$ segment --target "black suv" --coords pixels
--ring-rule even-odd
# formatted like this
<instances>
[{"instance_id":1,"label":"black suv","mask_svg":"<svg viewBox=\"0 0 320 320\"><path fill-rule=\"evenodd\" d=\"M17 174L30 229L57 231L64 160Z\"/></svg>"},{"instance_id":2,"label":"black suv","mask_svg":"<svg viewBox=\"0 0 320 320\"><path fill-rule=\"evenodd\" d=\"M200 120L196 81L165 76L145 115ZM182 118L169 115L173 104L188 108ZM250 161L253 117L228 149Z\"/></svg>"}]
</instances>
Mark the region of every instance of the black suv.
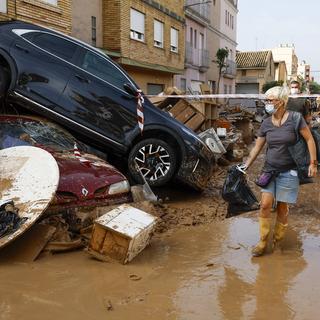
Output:
<instances>
[{"instance_id":1,"label":"black suv","mask_svg":"<svg viewBox=\"0 0 320 320\"><path fill-rule=\"evenodd\" d=\"M203 189L207 184L213 164L213 154L195 133L155 106L144 96L144 131L140 132L137 119L137 86L121 67L99 50L73 38L52 30L31 24L17 21L0 22L0 97L3 106L19 105L59 123L77 135L77 137L107 153L116 154L127 161L130 174L139 183L141 178L136 165L151 185L159 186L175 178L197 189Z\"/></svg>"}]
</instances>

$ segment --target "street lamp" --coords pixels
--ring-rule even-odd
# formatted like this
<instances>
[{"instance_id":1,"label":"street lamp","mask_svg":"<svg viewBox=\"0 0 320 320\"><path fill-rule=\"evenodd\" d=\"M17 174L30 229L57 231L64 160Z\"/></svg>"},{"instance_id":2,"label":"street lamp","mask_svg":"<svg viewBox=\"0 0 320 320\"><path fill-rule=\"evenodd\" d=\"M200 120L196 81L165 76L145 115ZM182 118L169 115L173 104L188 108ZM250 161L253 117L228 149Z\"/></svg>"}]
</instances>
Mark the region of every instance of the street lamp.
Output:
<instances>
[{"instance_id":1,"label":"street lamp","mask_svg":"<svg viewBox=\"0 0 320 320\"><path fill-rule=\"evenodd\" d=\"M211 0L207 0L209 1L194 3L195 4L184 5L183 9L184 8L185 9L192 6L205 4L212 3L212 1Z\"/></svg>"}]
</instances>

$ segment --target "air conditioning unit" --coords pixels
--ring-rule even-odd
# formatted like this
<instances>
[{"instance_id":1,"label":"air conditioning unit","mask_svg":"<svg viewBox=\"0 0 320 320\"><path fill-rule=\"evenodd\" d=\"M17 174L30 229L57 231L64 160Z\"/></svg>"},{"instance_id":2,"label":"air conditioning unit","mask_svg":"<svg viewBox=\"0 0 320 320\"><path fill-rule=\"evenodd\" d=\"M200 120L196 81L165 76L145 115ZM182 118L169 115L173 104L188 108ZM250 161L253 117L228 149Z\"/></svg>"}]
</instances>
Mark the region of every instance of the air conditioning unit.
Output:
<instances>
[{"instance_id":1,"label":"air conditioning unit","mask_svg":"<svg viewBox=\"0 0 320 320\"><path fill-rule=\"evenodd\" d=\"M207 130L203 132L202 132L198 135L199 137L208 147L216 156L219 155L221 155L227 152L225 148L217 134L213 128L211 128Z\"/></svg>"}]
</instances>

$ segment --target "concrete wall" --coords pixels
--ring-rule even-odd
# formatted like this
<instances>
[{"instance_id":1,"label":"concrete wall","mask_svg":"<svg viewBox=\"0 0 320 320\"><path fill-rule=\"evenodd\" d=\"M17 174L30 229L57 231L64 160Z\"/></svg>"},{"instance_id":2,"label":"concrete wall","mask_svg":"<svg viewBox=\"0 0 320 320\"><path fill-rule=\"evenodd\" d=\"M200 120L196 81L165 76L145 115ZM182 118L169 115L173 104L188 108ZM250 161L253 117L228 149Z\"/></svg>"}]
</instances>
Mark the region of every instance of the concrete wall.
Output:
<instances>
[{"instance_id":1,"label":"concrete wall","mask_svg":"<svg viewBox=\"0 0 320 320\"><path fill-rule=\"evenodd\" d=\"M92 37L91 18L92 16L96 17L96 47L103 47L103 37L102 14L102 0L72 0L72 36L73 36L91 45L92 45Z\"/></svg>"}]
</instances>

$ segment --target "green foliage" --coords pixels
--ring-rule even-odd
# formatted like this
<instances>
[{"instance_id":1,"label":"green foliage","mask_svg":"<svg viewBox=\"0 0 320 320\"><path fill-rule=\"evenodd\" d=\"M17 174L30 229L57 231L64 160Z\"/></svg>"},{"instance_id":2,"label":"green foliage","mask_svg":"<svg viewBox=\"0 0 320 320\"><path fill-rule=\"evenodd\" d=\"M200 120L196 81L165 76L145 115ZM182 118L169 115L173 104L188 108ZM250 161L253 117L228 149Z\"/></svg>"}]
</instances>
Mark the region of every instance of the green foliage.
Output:
<instances>
[{"instance_id":1,"label":"green foliage","mask_svg":"<svg viewBox=\"0 0 320 320\"><path fill-rule=\"evenodd\" d=\"M217 87L217 92L219 92L220 81L221 79L222 73L224 68L227 67L226 60L229 54L229 50L226 48L219 48L216 53L216 60L214 60L212 61L216 63L219 70L219 77Z\"/></svg>"},{"instance_id":2,"label":"green foliage","mask_svg":"<svg viewBox=\"0 0 320 320\"><path fill-rule=\"evenodd\" d=\"M310 82L309 85L309 89L311 94L319 94L320 92L320 84L319 84L316 82Z\"/></svg>"},{"instance_id":3,"label":"green foliage","mask_svg":"<svg viewBox=\"0 0 320 320\"><path fill-rule=\"evenodd\" d=\"M264 93L269 89L276 86L283 86L283 81L281 80L279 81L273 81L267 82L263 85L262 90L263 94Z\"/></svg>"}]
</instances>

